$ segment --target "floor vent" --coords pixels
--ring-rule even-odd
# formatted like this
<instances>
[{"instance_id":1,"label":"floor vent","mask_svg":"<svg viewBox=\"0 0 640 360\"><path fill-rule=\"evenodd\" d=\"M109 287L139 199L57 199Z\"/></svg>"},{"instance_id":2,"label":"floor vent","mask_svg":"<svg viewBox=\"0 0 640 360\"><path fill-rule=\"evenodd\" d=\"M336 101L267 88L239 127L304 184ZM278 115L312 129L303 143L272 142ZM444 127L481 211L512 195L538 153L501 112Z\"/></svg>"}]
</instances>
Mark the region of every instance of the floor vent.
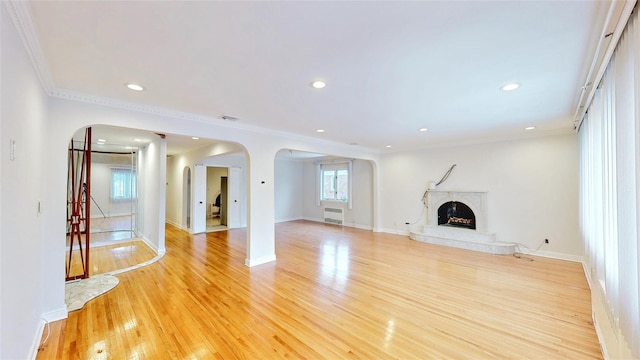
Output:
<instances>
[{"instance_id":1,"label":"floor vent","mask_svg":"<svg viewBox=\"0 0 640 360\"><path fill-rule=\"evenodd\" d=\"M326 223L337 224L342 225L344 221L343 213L343 209L339 208L324 208L324 222Z\"/></svg>"}]
</instances>

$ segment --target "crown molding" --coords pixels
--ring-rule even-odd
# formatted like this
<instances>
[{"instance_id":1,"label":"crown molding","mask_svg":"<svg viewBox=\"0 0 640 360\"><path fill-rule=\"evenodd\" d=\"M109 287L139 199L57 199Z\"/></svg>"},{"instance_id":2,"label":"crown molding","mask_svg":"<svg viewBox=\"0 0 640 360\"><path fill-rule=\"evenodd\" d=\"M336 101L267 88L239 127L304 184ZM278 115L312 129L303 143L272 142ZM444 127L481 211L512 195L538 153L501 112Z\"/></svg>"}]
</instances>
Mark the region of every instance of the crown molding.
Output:
<instances>
[{"instance_id":1,"label":"crown molding","mask_svg":"<svg viewBox=\"0 0 640 360\"><path fill-rule=\"evenodd\" d=\"M334 141L319 139L294 133L237 122L176 110L110 98L97 96L61 88L53 88L48 93L51 97L97 105L118 109L131 111L182 120L205 123L211 125L241 130L255 133L263 135L270 135L284 138L309 144L315 144L321 146L330 146L339 148L348 151L353 151L355 146ZM380 154L376 150L359 146L357 150L372 154Z\"/></svg>"},{"instance_id":2,"label":"crown molding","mask_svg":"<svg viewBox=\"0 0 640 360\"><path fill-rule=\"evenodd\" d=\"M54 81L44 56L39 40L28 1L3 1L8 12L21 39L31 61L43 88L48 95L54 88Z\"/></svg>"}]
</instances>

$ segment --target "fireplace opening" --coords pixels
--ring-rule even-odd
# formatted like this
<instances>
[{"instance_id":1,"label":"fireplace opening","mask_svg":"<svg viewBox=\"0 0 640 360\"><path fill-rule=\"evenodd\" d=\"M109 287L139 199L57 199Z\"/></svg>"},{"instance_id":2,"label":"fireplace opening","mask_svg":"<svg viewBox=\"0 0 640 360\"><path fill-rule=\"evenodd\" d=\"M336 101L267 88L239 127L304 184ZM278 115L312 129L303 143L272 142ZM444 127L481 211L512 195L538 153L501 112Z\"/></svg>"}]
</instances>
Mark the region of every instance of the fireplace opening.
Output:
<instances>
[{"instance_id":1,"label":"fireplace opening","mask_svg":"<svg viewBox=\"0 0 640 360\"><path fill-rule=\"evenodd\" d=\"M469 229L476 229L476 220L473 211L464 203L453 201L442 204L438 209L438 225L446 226L459 227Z\"/></svg>"}]
</instances>

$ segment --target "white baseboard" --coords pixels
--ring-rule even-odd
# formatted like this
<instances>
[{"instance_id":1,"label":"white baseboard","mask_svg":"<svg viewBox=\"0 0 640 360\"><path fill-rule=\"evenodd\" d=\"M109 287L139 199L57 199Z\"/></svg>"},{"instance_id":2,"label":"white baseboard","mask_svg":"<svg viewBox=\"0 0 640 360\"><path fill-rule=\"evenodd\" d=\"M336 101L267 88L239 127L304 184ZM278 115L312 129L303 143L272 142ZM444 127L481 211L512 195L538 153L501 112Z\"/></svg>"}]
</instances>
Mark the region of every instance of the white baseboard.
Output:
<instances>
[{"instance_id":1,"label":"white baseboard","mask_svg":"<svg viewBox=\"0 0 640 360\"><path fill-rule=\"evenodd\" d=\"M376 230L373 231L378 232L382 232L391 234L400 235L409 236L410 234L409 230L389 229L384 228L380 228Z\"/></svg>"},{"instance_id":2,"label":"white baseboard","mask_svg":"<svg viewBox=\"0 0 640 360\"><path fill-rule=\"evenodd\" d=\"M165 222L169 224L182 230L188 231L188 229L186 229L180 224L179 224L167 219L165 219Z\"/></svg>"},{"instance_id":3,"label":"white baseboard","mask_svg":"<svg viewBox=\"0 0 640 360\"><path fill-rule=\"evenodd\" d=\"M557 259L583 263L583 256L553 252L545 251L538 250L538 251L527 249L519 248L517 252L519 253L537 256Z\"/></svg>"},{"instance_id":4,"label":"white baseboard","mask_svg":"<svg viewBox=\"0 0 640 360\"><path fill-rule=\"evenodd\" d=\"M609 308L606 296L597 280L591 278L589 268L587 263L584 260L582 263L585 276L591 292L592 316L593 323L600 345L603 356L605 360L614 359L633 359L631 349L625 339L621 332L618 321L611 321L609 314L614 311Z\"/></svg>"},{"instance_id":5,"label":"white baseboard","mask_svg":"<svg viewBox=\"0 0 640 360\"><path fill-rule=\"evenodd\" d=\"M53 311L47 312L42 314L42 317L45 321L50 322L54 322L59 320L66 319L68 316L68 312L66 307L62 308Z\"/></svg>"},{"instance_id":6,"label":"white baseboard","mask_svg":"<svg viewBox=\"0 0 640 360\"><path fill-rule=\"evenodd\" d=\"M305 218L301 217L295 217L295 218L277 219L276 218L275 223L280 223L292 221L302 220Z\"/></svg>"},{"instance_id":7,"label":"white baseboard","mask_svg":"<svg viewBox=\"0 0 640 360\"><path fill-rule=\"evenodd\" d=\"M37 327L29 352L29 358L35 360L38 354L38 351L47 322L48 323L68 318L68 312L66 307L59 309L48 312L42 314Z\"/></svg>"},{"instance_id":8,"label":"white baseboard","mask_svg":"<svg viewBox=\"0 0 640 360\"><path fill-rule=\"evenodd\" d=\"M276 259L276 255L274 254L269 256L259 258L251 259L245 259L245 265L249 267L251 267L263 264L277 260Z\"/></svg>"},{"instance_id":9,"label":"white baseboard","mask_svg":"<svg viewBox=\"0 0 640 360\"><path fill-rule=\"evenodd\" d=\"M32 343L29 352L29 359L35 360L37 356L38 352L38 351L44 330L46 322L45 321L41 319L39 322L34 339L33 338Z\"/></svg>"},{"instance_id":10,"label":"white baseboard","mask_svg":"<svg viewBox=\"0 0 640 360\"><path fill-rule=\"evenodd\" d=\"M164 255L166 251L166 248L160 248L155 244L154 244L147 238L143 236L140 237L144 243L158 255Z\"/></svg>"}]
</instances>

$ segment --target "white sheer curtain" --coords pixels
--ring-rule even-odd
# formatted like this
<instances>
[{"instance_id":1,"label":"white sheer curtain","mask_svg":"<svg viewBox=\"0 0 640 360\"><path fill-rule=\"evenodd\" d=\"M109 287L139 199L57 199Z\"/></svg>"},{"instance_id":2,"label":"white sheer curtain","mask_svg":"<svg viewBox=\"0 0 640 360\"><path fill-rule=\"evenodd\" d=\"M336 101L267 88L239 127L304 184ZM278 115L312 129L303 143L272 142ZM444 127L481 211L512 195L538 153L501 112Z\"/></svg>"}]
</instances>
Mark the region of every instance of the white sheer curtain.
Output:
<instances>
[{"instance_id":1,"label":"white sheer curtain","mask_svg":"<svg viewBox=\"0 0 640 360\"><path fill-rule=\"evenodd\" d=\"M594 286L598 286L606 300L612 327L618 327L622 338L626 343L634 357L640 358L640 247L638 237L640 230L640 118L640 27L637 8L623 33L579 132L580 140L580 226L585 248L585 261Z\"/></svg>"}]
</instances>

